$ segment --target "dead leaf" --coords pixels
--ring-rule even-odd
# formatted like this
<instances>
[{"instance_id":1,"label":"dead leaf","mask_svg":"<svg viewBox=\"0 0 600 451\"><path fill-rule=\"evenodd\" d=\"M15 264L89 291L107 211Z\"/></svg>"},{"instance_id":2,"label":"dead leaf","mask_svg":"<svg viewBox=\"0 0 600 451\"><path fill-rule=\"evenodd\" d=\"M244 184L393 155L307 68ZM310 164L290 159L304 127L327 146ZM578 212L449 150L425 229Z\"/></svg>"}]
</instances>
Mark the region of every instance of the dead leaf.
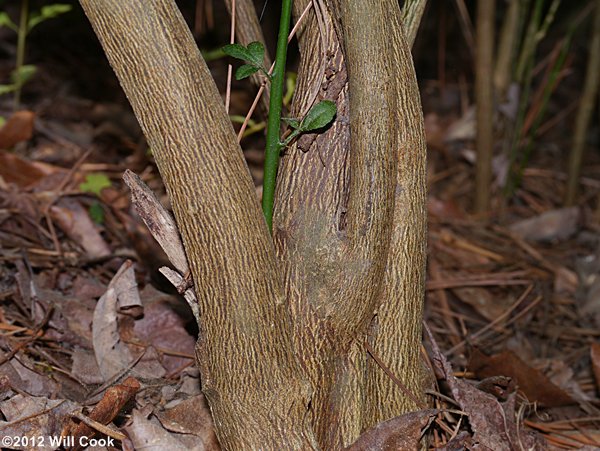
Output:
<instances>
[{"instance_id":1,"label":"dead leaf","mask_svg":"<svg viewBox=\"0 0 600 451\"><path fill-rule=\"evenodd\" d=\"M99 385L103 383L104 379L102 376L93 352L79 347L76 347L72 355L72 360L71 375L79 381L86 384L95 384Z\"/></svg>"},{"instance_id":2,"label":"dead leaf","mask_svg":"<svg viewBox=\"0 0 600 451\"><path fill-rule=\"evenodd\" d=\"M196 339L189 334L185 328L186 324L186 315L189 319L189 310L180 298L164 295L163 299L150 303L144 302L144 316L134 322L134 334L147 345L151 345L159 350L169 350L184 354L195 355L195 349ZM161 359L161 364L167 371L172 372L190 363L190 358L164 354ZM148 291L145 288L144 293Z\"/></svg>"},{"instance_id":3,"label":"dead leaf","mask_svg":"<svg viewBox=\"0 0 600 451\"><path fill-rule=\"evenodd\" d=\"M446 145L445 141L446 133L449 125L447 120L434 112L431 112L424 115L424 123L426 139L428 147L438 149L445 149Z\"/></svg>"},{"instance_id":4,"label":"dead leaf","mask_svg":"<svg viewBox=\"0 0 600 451\"><path fill-rule=\"evenodd\" d=\"M21 363L19 360L24 360L24 363L29 364L29 359L23 356L19 356L19 359L14 358L0 366L0 376L4 376L8 379L10 386L25 393L35 396L44 396L59 393L59 386L56 382L50 375L37 373ZM5 355L0 352L0 359Z\"/></svg>"},{"instance_id":5,"label":"dead leaf","mask_svg":"<svg viewBox=\"0 0 600 451\"><path fill-rule=\"evenodd\" d=\"M35 115L32 111L24 110L15 112L0 129L0 149L11 149L17 143L31 139L33 132L33 127Z\"/></svg>"},{"instance_id":6,"label":"dead leaf","mask_svg":"<svg viewBox=\"0 0 600 451\"><path fill-rule=\"evenodd\" d=\"M128 345L121 340L118 327L117 307L118 299L122 294L129 291L131 283L135 283L135 277L132 271L128 271L131 267L131 262L127 261L121 267L110 283L106 293L99 299L94 313L92 329L94 351L99 368L104 380L108 380L117 375L127 370L134 364L133 374L140 377L158 378L164 376L165 370L158 362L152 353L146 354L145 359L135 363L136 359L141 359L144 351L137 347L135 358ZM133 282L129 281L122 284L117 282L120 277L133 278Z\"/></svg>"},{"instance_id":7,"label":"dead leaf","mask_svg":"<svg viewBox=\"0 0 600 451\"><path fill-rule=\"evenodd\" d=\"M78 201L70 198L63 198L50 208L50 213L52 218L65 233L71 239L82 247L85 251L88 258L93 259L101 258L110 255L111 250L98 231L96 226L91 220L87 210L84 209Z\"/></svg>"},{"instance_id":8,"label":"dead leaf","mask_svg":"<svg viewBox=\"0 0 600 451\"><path fill-rule=\"evenodd\" d=\"M5 182L14 184L21 188L28 189L36 185L47 176L66 172L63 168L40 162L32 162L24 159L12 153L0 150L0 176Z\"/></svg>"},{"instance_id":9,"label":"dead leaf","mask_svg":"<svg viewBox=\"0 0 600 451\"><path fill-rule=\"evenodd\" d=\"M38 444L42 437L46 445L43 449L53 450L59 448L58 440L62 427L69 419L69 413L76 411L80 411L81 407L75 403L62 399L49 399L45 397L32 397L18 394L9 399L0 403L0 410L7 421L0 421L0 430L3 437L28 437L30 443L35 440ZM12 447L9 449L37 449L36 447Z\"/></svg>"},{"instance_id":10,"label":"dead leaf","mask_svg":"<svg viewBox=\"0 0 600 451\"><path fill-rule=\"evenodd\" d=\"M427 207L429 215L437 216L437 217L446 219L450 218L455 219L460 219L464 218L465 214L460 208L456 202L452 199L446 200L439 199L432 195L429 195L427 201Z\"/></svg>"},{"instance_id":11,"label":"dead leaf","mask_svg":"<svg viewBox=\"0 0 600 451\"><path fill-rule=\"evenodd\" d=\"M405 450L418 449L420 441L424 431L428 428L438 411L434 409L411 412L380 423L362 434L353 444L346 448L346 451L373 451L396 450Z\"/></svg>"},{"instance_id":12,"label":"dead leaf","mask_svg":"<svg viewBox=\"0 0 600 451\"><path fill-rule=\"evenodd\" d=\"M580 217L580 212L578 207L569 207L545 212L539 215L517 222L510 226L510 231L526 240L535 241L543 241L564 240L571 236L577 231Z\"/></svg>"},{"instance_id":13,"label":"dead leaf","mask_svg":"<svg viewBox=\"0 0 600 451\"><path fill-rule=\"evenodd\" d=\"M461 118L448 127L444 141L447 143L455 141L469 141L475 139L475 130L476 124L475 107L471 106Z\"/></svg>"},{"instance_id":14,"label":"dead leaf","mask_svg":"<svg viewBox=\"0 0 600 451\"><path fill-rule=\"evenodd\" d=\"M178 434L167 431L156 418L148 419L138 410L134 409L131 423L124 428L127 432L131 441L136 449L142 449L148 451L161 451L165 450L174 451L207 451L203 443L199 442L195 436L187 436L183 434Z\"/></svg>"},{"instance_id":15,"label":"dead leaf","mask_svg":"<svg viewBox=\"0 0 600 451\"><path fill-rule=\"evenodd\" d=\"M597 315L600 311L600 248L595 252L576 259L575 266L578 278L578 297L581 303L580 312L585 315Z\"/></svg>"},{"instance_id":16,"label":"dead leaf","mask_svg":"<svg viewBox=\"0 0 600 451\"><path fill-rule=\"evenodd\" d=\"M473 440L483 448L498 451L510 451L520 449L544 449L536 448L538 439L534 436L524 431L522 427L518 427L515 409L515 394L510 395L505 403L501 403L493 396L478 389L465 381L454 377L451 365L441 352L430 331L427 327L425 329L431 345L432 362L436 371L449 385L452 395L463 411L468 414L470 426L473 432Z\"/></svg>"},{"instance_id":17,"label":"dead leaf","mask_svg":"<svg viewBox=\"0 0 600 451\"><path fill-rule=\"evenodd\" d=\"M461 431L453 438L442 448L436 448L436 451L461 451L473 449L473 440L470 434L466 431Z\"/></svg>"},{"instance_id":18,"label":"dead leaf","mask_svg":"<svg viewBox=\"0 0 600 451\"><path fill-rule=\"evenodd\" d=\"M544 374L528 365L522 360L512 351L505 351L499 354L492 356L487 356L474 348L469 366L470 370L475 372L478 378L483 378L502 375L513 378L516 382L520 391L522 391L530 402L537 402L546 407L556 407L574 404L575 400L565 391L553 383Z\"/></svg>"},{"instance_id":19,"label":"dead leaf","mask_svg":"<svg viewBox=\"0 0 600 451\"><path fill-rule=\"evenodd\" d=\"M459 287L452 290L453 292L460 300L474 309L482 316L488 320L493 321L505 313L514 300L508 298L500 299L492 294L489 289L477 287Z\"/></svg>"},{"instance_id":20,"label":"dead leaf","mask_svg":"<svg viewBox=\"0 0 600 451\"><path fill-rule=\"evenodd\" d=\"M166 429L170 431L186 434L193 434L203 444L205 451L214 450L216 451L220 449L215 433L211 415L203 394L185 399L174 407L161 412L156 413L157 418Z\"/></svg>"}]
</instances>

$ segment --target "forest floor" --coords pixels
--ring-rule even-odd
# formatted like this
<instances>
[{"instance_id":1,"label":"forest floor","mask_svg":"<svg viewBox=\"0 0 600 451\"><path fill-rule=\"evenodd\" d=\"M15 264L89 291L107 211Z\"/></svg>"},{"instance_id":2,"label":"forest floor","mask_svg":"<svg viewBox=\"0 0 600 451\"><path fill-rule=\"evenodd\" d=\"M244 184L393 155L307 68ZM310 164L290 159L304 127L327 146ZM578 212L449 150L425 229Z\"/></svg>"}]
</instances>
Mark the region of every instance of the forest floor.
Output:
<instances>
[{"instance_id":1,"label":"forest floor","mask_svg":"<svg viewBox=\"0 0 600 451\"><path fill-rule=\"evenodd\" d=\"M122 175L127 168L139 175L167 206L168 200L149 149L112 73L97 50L62 60L55 55L40 62L36 77L25 86L22 106L14 113L10 95L0 96L0 114L8 120L0 130L0 425L2 436L36 437L65 435L95 437L110 448L137 449L149 440L163 449L218 449L194 362L196 327L190 309L157 270L169 261L134 212ZM474 189L474 123L465 86L420 79L429 151L428 178L428 259L424 354L438 381L428 394L438 412L428 430L431 449L463 449L477 443L492 449L598 449L600 437L600 152L586 153L579 205L563 209L562 199L566 181L565 156L570 144L570 106L559 103L543 129L517 189L507 197L503 192L507 161L497 158L492 213L484 217L471 214ZM242 142L254 179L261 183L261 133ZM253 94L236 84L232 98L232 114L245 114ZM3 81L12 69L11 48L1 47L0 76ZM215 66L217 77L224 68Z\"/></svg>"}]
</instances>

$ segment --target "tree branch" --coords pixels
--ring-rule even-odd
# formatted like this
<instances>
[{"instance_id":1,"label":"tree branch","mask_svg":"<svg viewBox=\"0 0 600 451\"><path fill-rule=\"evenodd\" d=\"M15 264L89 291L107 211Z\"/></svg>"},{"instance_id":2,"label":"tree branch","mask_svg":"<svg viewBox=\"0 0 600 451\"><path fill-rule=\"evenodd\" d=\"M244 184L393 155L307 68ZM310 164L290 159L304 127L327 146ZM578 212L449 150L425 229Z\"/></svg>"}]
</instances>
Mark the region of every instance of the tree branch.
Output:
<instances>
[{"instance_id":1,"label":"tree branch","mask_svg":"<svg viewBox=\"0 0 600 451\"><path fill-rule=\"evenodd\" d=\"M290 322L271 240L257 199L249 172L213 80L176 5L173 0L81 0L82 5L96 32L130 102L152 150L170 196L190 266L199 302L201 336L196 349L203 387L213 414L219 440L225 449L301 449L315 447L313 435L305 420L310 387L303 380L291 345Z\"/></svg>"}]
</instances>

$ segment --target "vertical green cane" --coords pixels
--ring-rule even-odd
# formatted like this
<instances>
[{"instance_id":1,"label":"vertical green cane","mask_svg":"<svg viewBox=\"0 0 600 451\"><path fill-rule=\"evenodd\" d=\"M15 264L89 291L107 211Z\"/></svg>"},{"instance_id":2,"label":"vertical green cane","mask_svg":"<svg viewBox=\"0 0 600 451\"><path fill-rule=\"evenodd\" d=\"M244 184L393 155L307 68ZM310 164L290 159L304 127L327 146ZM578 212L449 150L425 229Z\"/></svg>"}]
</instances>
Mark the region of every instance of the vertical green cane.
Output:
<instances>
[{"instance_id":1,"label":"vertical green cane","mask_svg":"<svg viewBox=\"0 0 600 451\"><path fill-rule=\"evenodd\" d=\"M262 205L263 210L269 230L272 231L272 224L274 200L274 196L279 155L282 147L280 143L280 129L283 93L287 48L287 40L291 18L292 0L283 0L281 14L276 53L276 59L271 82L269 112L267 126Z\"/></svg>"}]
</instances>

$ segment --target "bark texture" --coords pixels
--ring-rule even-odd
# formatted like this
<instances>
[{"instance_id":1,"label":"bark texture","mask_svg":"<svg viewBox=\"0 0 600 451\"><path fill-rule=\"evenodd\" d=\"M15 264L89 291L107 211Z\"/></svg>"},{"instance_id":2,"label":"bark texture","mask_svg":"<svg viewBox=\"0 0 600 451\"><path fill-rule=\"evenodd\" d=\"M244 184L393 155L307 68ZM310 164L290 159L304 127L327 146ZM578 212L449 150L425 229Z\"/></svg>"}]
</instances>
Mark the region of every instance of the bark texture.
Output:
<instances>
[{"instance_id":1,"label":"bark texture","mask_svg":"<svg viewBox=\"0 0 600 451\"><path fill-rule=\"evenodd\" d=\"M290 321L271 240L255 194L251 178L219 94L207 68L179 11L172 0L81 0L82 4L129 99L151 147L172 201L199 299L201 320L197 356L203 387L215 419L218 438L225 449L304 449L316 446L309 425L305 420L310 393L292 349Z\"/></svg>"},{"instance_id":2,"label":"bark texture","mask_svg":"<svg viewBox=\"0 0 600 451\"><path fill-rule=\"evenodd\" d=\"M336 102L339 114L325 133L303 135L284 155L279 169L272 240L268 234L243 157L213 81L172 0L149 0L142 5L133 0L81 0L145 132L172 200L199 298L201 335L197 355L204 390L212 410L219 440L225 449L340 449L354 442L361 432L380 422L416 408L423 396L420 352L425 260L425 146L421 108L410 51L401 24L401 13L396 0L295 0L296 17L311 2L313 7L299 31L301 58L292 116L302 118L313 104L325 98ZM414 395L416 402L405 395L367 353L365 343Z\"/></svg>"},{"instance_id":3,"label":"bark texture","mask_svg":"<svg viewBox=\"0 0 600 451\"><path fill-rule=\"evenodd\" d=\"M367 354L362 342L368 337L375 352L417 398L422 398L423 375L419 353L424 280L426 215L425 206L425 146L421 107L410 52L400 25L400 11L395 0L373 1L362 2L344 1L317 2L312 15L299 35L301 58L293 116L300 117L315 102L325 98L336 101L338 108L337 120L325 134L303 136L282 160L278 182L274 231L277 252L281 259L286 293L295 319L293 340L315 391L311 405L311 418L322 449L337 449L350 443L365 429L416 407ZM302 11L308 1L295 1L296 13ZM371 245L364 245L361 239L369 240Z\"/></svg>"}]
</instances>

